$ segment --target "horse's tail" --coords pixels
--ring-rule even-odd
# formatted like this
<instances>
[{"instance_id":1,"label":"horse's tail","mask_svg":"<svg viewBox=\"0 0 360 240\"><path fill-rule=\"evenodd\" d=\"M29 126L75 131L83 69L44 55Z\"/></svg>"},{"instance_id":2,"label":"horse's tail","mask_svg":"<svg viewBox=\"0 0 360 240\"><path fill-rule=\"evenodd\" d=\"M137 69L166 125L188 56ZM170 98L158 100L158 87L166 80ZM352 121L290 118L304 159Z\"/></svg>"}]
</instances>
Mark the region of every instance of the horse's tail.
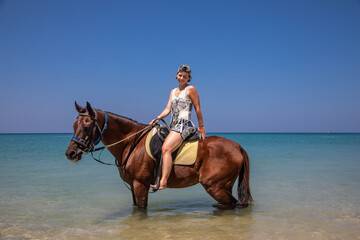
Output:
<instances>
[{"instance_id":1,"label":"horse's tail","mask_svg":"<svg viewBox=\"0 0 360 240\"><path fill-rule=\"evenodd\" d=\"M244 160L242 169L239 175L238 184L238 199L237 206L240 207L247 207L250 202L253 201L251 194L249 182L249 166L250 168L249 158L247 153L240 145L240 150Z\"/></svg>"}]
</instances>

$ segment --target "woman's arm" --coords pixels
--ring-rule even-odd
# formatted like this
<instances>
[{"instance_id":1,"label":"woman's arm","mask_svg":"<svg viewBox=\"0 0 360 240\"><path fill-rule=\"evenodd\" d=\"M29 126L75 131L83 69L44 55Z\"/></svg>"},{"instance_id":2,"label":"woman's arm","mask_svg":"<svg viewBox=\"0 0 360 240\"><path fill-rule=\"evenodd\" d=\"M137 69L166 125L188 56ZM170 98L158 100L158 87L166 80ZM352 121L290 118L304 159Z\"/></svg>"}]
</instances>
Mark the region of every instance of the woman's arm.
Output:
<instances>
[{"instance_id":1,"label":"woman's arm","mask_svg":"<svg viewBox=\"0 0 360 240\"><path fill-rule=\"evenodd\" d=\"M203 121L202 112L200 106L199 94L198 93L194 86L189 86L188 88L187 95L191 100L194 106L196 113L199 125L199 126L198 130L200 139L205 139L206 133Z\"/></svg>"},{"instance_id":2,"label":"woman's arm","mask_svg":"<svg viewBox=\"0 0 360 240\"><path fill-rule=\"evenodd\" d=\"M157 118L151 121L150 124L155 125L159 120L159 118L162 119L168 116L171 111L171 98L173 89L170 93L170 96L166 107L161 114L157 116Z\"/></svg>"}]
</instances>

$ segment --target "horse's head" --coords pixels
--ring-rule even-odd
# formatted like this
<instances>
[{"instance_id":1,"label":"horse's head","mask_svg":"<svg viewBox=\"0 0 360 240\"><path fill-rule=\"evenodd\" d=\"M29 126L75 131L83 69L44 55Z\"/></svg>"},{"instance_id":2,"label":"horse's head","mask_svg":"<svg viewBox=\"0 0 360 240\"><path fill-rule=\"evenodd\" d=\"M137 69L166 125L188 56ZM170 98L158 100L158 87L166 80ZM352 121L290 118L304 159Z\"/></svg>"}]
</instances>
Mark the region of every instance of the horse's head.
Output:
<instances>
[{"instance_id":1,"label":"horse's head","mask_svg":"<svg viewBox=\"0 0 360 240\"><path fill-rule=\"evenodd\" d=\"M97 123L97 116L96 111L92 109L91 105L87 101L87 106L84 108L78 105L75 100L75 107L79 114L76 121L73 125L74 130L74 134L68 147L65 153L66 157L71 161L76 162L80 160L84 152L88 152L95 144L95 135L100 135L98 131L97 130L99 127Z\"/></svg>"}]
</instances>

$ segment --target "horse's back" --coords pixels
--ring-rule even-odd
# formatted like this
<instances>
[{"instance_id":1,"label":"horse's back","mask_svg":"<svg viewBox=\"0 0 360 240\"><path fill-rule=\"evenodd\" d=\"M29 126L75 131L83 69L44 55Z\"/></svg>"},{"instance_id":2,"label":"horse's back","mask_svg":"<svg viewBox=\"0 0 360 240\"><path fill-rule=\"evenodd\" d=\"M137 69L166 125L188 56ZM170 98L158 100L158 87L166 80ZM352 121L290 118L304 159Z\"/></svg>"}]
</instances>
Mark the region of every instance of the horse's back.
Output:
<instances>
[{"instance_id":1,"label":"horse's back","mask_svg":"<svg viewBox=\"0 0 360 240\"><path fill-rule=\"evenodd\" d=\"M199 141L198 158L202 165L207 165L213 167L220 167L229 166L239 168L241 168L244 159L241 152L241 146L236 142L226 138L218 136L209 136L205 140Z\"/></svg>"},{"instance_id":2,"label":"horse's back","mask_svg":"<svg viewBox=\"0 0 360 240\"><path fill-rule=\"evenodd\" d=\"M242 156L241 151L241 146L236 142L232 140L223 137L217 136L212 136L208 137L204 140L199 142L199 151L203 152L203 154L208 154L213 157L218 156L224 157L225 154L227 156L230 155L235 157L239 155Z\"/></svg>"}]
</instances>

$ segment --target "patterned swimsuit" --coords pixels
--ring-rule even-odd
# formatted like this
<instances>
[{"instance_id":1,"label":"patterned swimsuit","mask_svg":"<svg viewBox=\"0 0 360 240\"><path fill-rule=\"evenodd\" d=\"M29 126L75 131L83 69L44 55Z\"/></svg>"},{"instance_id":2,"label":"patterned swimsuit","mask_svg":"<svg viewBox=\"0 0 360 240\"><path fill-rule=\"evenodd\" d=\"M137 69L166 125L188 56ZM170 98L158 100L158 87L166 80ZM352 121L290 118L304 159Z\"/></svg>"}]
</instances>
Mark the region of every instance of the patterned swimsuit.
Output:
<instances>
[{"instance_id":1,"label":"patterned swimsuit","mask_svg":"<svg viewBox=\"0 0 360 240\"><path fill-rule=\"evenodd\" d=\"M186 138L197 131L195 127L195 126L191 120L191 113L193 104L190 98L186 95L187 90L187 86L179 95L180 96L176 97L175 94L176 87L173 91L171 99L171 118L170 127L172 131L178 132L181 134L182 140Z\"/></svg>"}]
</instances>

